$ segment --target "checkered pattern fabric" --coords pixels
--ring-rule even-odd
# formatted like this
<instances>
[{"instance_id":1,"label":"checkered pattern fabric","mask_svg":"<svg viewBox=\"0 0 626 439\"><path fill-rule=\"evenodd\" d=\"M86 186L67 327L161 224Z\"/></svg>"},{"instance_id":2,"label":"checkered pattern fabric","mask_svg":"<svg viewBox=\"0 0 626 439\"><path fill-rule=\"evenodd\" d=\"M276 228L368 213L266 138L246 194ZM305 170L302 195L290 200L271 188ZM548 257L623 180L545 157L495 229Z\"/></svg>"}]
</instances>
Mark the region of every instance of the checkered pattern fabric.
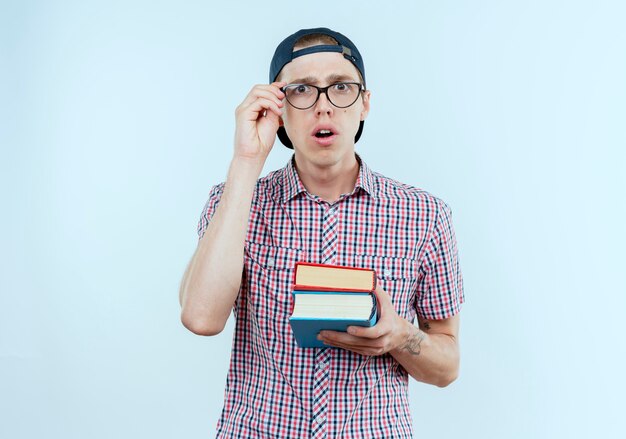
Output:
<instances>
[{"instance_id":1,"label":"checkered pattern fabric","mask_svg":"<svg viewBox=\"0 0 626 439\"><path fill-rule=\"evenodd\" d=\"M408 400L408 374L390 354L368 357L340 349L302 349L297 346L288 322L295 262L303 261L375 268L380 285L388 292L399 315L413 322L417 313L425 319L445 319L459 312L464 296L450 209L444 202L424 191L395 181L374 172L357 156L361 166L355 189L331 204L307 192L298 177L292 158L286 167L258 180L249 218L241 288L233 308L236 321L230 368L227 378L223 411L218 424L218 438L239 438L412 438L412 423ZM223 189L222 183L212 189L198 224L198 235L202 237L219 202Z\"/></svg>"}]
</instances>

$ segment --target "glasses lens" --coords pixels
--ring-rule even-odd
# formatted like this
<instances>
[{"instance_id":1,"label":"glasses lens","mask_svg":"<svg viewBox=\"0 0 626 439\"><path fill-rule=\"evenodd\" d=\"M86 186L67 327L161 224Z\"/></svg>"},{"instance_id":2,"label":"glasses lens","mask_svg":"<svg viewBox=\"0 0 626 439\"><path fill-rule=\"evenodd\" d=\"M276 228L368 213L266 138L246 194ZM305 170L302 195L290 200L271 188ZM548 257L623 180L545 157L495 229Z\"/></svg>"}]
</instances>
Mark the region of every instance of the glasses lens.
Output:
<instances>
[{"instance_id":1,"label":"glasses lens","mask_svg":"<svg viewBox=\"0 0 626 439\"><path fill-rule=\"evenodd\" d=\"M356 83L338 83L331 86L328 90L328 96L330 100L334 105L338 107L343 108L350 106L355 102L359 95L360 89L360 85Z\"/></svg>"},{"instance_id":2,"label":"glasses lens","mask_svg":"<svg viewBox=\"0 0 626 439\"><path fill-rule=\"evenodd\" d=\"M288 101L291 105L297 108L301 109L305 109L311 107L315 102L317 98L317 89L311 86L303 84L298 84L285 87L285 94Z\"/></svg>"}]
</instances>

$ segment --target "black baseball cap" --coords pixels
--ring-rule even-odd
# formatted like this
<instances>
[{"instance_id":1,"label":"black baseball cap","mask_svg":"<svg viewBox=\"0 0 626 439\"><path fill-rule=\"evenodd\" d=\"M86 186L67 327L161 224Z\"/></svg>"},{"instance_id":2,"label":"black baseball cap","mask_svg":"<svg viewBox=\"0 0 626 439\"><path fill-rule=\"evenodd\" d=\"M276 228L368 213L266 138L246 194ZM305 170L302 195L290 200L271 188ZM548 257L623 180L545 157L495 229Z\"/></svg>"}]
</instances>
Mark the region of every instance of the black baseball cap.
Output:
<instances>
[{"instance_id":1,"label":"black baseball cap","mask_svg":"<svg viewBox=\"0 0 626 439\"><path fill-rule=\"evenodd\" d=\"M358 69L365 84L365 70L363 60L358 50L352 41L345 36L330 29L322 28L303 29L287 37L280 43L275 52L270 65L269 78L270 83L275 81L284 66L297 57L320 52L335 52L340 53ZM314 34L321 34L329 36L336 40L338 44L324 44L308 47L295 51L293 49L297 41L302 37ZM289 148L293 149L293 145L288 137L285 129L282 125L278 130L277 134L281 142ZM359 128L355 136L355 143L358 141L363 131L364 121L361 121Z\"/></svg>"}]
</instances>

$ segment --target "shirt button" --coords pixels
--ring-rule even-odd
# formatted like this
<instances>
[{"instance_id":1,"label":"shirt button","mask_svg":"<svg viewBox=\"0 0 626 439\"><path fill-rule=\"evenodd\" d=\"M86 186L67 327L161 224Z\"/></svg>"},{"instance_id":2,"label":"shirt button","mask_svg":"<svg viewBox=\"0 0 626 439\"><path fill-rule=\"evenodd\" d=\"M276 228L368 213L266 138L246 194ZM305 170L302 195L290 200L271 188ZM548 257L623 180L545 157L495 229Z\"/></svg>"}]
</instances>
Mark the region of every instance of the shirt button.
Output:
<instances>
[{"instance_id":1,"label":"shirt button","mask_svg":"<svg viewBox=\"0 0 626 439\"><path fill-rule=\"evenodd\" d=\"M326 417L324 416L317 416L319 417L315 418L315 422L320 425L324 423L326 419Z\"/></svg>"},{"instance_id":2,"label":"shirt button","mask_svg":"<svg viewBox=\"0 0 626 439\"><path fill-rule=\"evenodd\" d=\"M387 277L391 276L392 272L390 269L385 269L383 274Z\"/></svg>"},{"instance_id":3,"label":"shirt button","mask_svg":"<svg viewBox=\"0 0 626 439\"><path fill-rule=\"evenodd\" d=\"M270 267L274 267L275 263L275 259L271 257L267 259L267 266Z\"/></svg>"}]
</instances>

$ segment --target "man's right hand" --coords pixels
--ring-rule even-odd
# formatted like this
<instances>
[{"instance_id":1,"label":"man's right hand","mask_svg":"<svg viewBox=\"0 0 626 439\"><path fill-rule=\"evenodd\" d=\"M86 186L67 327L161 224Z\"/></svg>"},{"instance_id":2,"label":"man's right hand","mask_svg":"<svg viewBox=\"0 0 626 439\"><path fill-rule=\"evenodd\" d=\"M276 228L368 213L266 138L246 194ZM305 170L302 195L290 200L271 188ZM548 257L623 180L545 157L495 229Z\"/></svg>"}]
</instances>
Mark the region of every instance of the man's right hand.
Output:
<instances>
[{"instance_id":1,"label":"man's right hand","mask_svg":"<svg viewBox=\"0 0 626 439\"><path fill-rule=\"evenodd\" d=\"M192 258L183 277L179 296L182 308L181 317L183 324L195 334L214 335L222 331L231 312L239 291L242 277L244 249L250 211L256 183L266 159L274 144L282 113L284 94L279 90L285 83L275 82L271 85L255 85L236 111L236 127L233 157L220 201Z\"/></svg>"},{"instance_id":2,"label":"man's right hand","mask_svg":"<svg viewBox=\"0 0 626 439\"><path fill-rule=\"evenodd\" d=\"M236 128L234 146L234 156L238 157L256 160L260 160L264 162L272 148L276 138L276 133L280 125L284 95L280 88L287 84L283 82L275 82L268 85L257 85L253 87L245 99L236 109Z\"/></svg>"}]
</instances>

